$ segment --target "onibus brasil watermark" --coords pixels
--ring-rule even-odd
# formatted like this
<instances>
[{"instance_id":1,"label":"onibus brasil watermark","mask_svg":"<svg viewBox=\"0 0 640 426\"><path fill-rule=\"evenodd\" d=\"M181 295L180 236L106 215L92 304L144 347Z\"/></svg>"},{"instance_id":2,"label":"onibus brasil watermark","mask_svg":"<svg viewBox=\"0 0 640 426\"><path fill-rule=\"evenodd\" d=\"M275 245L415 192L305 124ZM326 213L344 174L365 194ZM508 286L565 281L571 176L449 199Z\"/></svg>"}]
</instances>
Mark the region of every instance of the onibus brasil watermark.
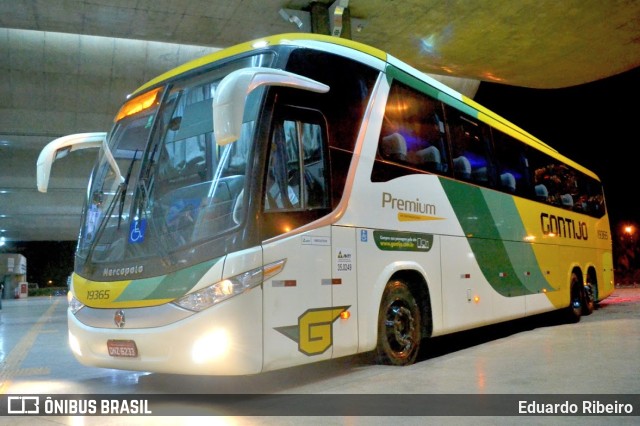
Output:
<instances>
[{"instance_id":1,"label":"onibus brasil watermark","mask_svg":"<svg viewBox=\"0 0 640 426\"><path fill-rule=\"evenodd\" d=\"M144 399L98 399L84 398L80 399L70 398L55 398L50 397L31 396L7 396L7 414L38 415L148 415L153 413L149 408L148 400Z\"/></svg>"}]
</instances>

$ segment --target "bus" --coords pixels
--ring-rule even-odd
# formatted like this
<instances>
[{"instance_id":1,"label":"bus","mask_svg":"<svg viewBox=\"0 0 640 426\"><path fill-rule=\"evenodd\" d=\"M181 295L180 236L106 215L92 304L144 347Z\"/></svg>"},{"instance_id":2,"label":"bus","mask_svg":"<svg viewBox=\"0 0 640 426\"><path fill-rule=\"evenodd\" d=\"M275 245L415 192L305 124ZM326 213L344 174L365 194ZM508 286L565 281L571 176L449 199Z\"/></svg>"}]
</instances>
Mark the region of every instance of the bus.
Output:
<instances>
[{"instance_id":1,"label":"bus","mask_svg":"<svg viewBox=\"0 0 640 426\"><path fill-rule=\"evenodd\" d=\"M433 337L552 311L562 312L568 321L577 321L613 292L612 241L602 184L596 175L500 116L383 51L350 40L314 34L283 34L240 44L187 63L142 85L123 102L110 131L65 136L48 143L38 158L38 188L46 191L53 161L77 149L99 148L86 193L68 307L68 340L75 357L84 365L127 370L200 375L247 375L361 353L372 353L383 364L404 365L414 363L419 351Z\"/></svg>"}]
</instances>

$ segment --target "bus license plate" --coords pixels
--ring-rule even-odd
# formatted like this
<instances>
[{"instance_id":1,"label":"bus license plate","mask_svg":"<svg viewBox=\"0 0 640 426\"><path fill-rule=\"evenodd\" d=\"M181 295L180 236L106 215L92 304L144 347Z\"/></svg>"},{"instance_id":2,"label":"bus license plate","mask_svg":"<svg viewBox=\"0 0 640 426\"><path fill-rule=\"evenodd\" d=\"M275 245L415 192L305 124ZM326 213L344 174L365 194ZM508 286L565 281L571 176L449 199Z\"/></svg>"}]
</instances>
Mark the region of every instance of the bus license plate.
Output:
<instances>
[{"instance_id":1,"label":"bus license plate","mask_svg":"<svg viewBox=\"0 0 640 426\"><path fill-rule=\"evenodd\" d=\"M137 347L134 340L107 340L107 346L109 355L113 357L138 357L138 352Z\"/></svg>"}]
</instances>

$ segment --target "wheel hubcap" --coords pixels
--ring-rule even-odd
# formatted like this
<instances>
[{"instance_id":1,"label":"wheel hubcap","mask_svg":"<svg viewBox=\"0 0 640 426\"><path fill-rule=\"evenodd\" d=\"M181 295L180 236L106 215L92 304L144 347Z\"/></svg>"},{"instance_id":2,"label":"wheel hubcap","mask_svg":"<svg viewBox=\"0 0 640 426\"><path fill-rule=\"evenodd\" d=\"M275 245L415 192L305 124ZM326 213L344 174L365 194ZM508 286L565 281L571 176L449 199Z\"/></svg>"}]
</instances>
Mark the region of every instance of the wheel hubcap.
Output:
<instances>
[{"instance_id":1,"label":"wheel hubcap","mask_svg":"<svg viewBox=\"0 0 640 426\"><path fill-rule=\"evenodd\" d=\"M397 352L403 352L408 351L412 348L414 338L413 338L415 329L413 316L410 310L406 306L392 305L388 311L387 321L385 323L387 330L388 341L392 349Z\"/></svg>"}]
</instances>

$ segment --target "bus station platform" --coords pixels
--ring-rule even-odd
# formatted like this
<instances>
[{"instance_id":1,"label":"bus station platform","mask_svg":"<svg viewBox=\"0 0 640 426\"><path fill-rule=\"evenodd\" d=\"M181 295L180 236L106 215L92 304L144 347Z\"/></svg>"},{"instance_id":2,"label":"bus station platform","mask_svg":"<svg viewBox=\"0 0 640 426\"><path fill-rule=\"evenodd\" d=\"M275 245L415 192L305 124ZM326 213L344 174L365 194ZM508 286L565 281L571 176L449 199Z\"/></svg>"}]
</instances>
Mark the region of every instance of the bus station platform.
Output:
<instances>
[{"instance_id":1,"label":"bus station platform","mask_svg":"<svg viewBox=\"0 0 640 426\"><path fill-rule=\"evenodd\" d=\"M297 415L240 415L236 412L206 408L203 399L215 406L221 395L242 394L313 396L344 395L347 404L351 397L389 395L390 400L404 396L408 398L449 395L510 395L529 401L555 395L592 394L594 401L602 397L623 401L637 401L640 393L640 287L619 288L592 313L576 324L566 324L549 315L432 339L416 364L406 367L381 366L374 363L369 353L251 376L232 377L184 376L104 369L83 366L73 357L67 343L66 298L62 296L36 297L2 301L0 314L0 408L5 415L11 404L27 401L24 396L39 395L42 407L48 395L83 395L90 399L101 395L124 396L155 395L163 397L160 409L151 415L49 415L41 411L36 415L7 415L0 418L0 425L155 425L223 424L228 425L334 425L405 424L424 424L429 419L411 412L402 413L390 407L388 416L379 416L379 409L374 410L376 417L364 415L346 416L336 412L301 414L298 406L291 409ZM444 416L437 417L437 424L465 425L524 424L605 424L638 425L640 404L632 403L632 415L564 415L555 417L533 414L514 417L509 414L502 416L468 416L462 406ZM201 403L196 407L184 402L186 393Z\"/></svg>"}]
</instances>

